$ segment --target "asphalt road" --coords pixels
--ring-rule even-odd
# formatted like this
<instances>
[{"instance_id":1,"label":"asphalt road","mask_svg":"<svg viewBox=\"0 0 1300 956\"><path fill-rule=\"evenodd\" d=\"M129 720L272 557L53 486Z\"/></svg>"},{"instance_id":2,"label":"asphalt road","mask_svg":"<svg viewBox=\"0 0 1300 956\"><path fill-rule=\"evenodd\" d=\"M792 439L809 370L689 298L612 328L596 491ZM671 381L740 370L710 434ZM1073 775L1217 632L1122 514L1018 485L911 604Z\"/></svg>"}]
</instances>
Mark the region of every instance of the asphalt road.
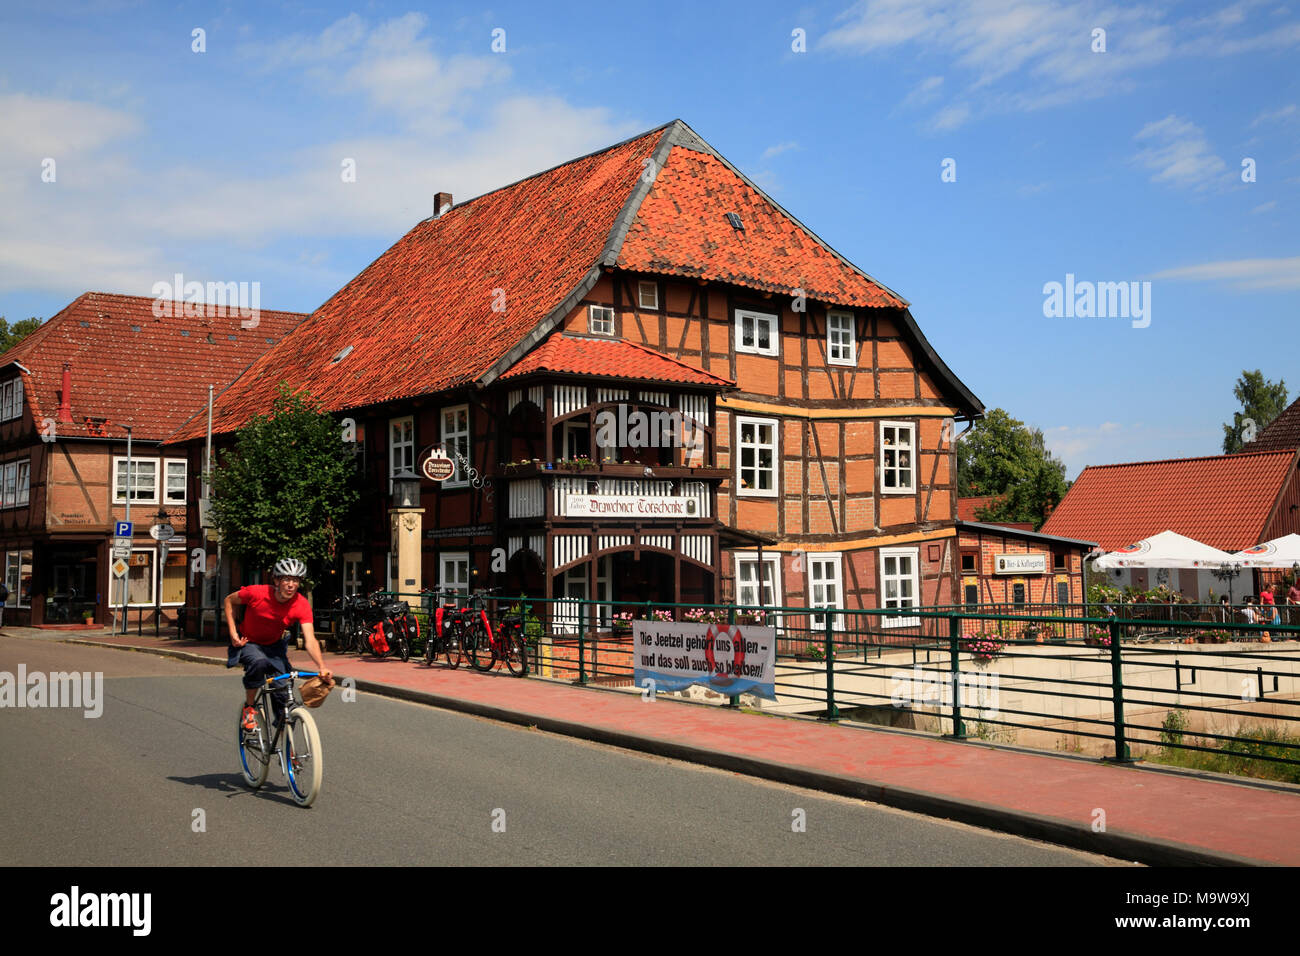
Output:
<instances>
[{"instance_id":1,"label":"asphalt road","mask_svg":"<svg viewBox=\"0 0 1300 956\"><path fill-rule=\"evenodd\" d=\"M1117 861L903 812L365 694L348 703L336 692L316 714L325 756L324 789L311 809L296 807L275 764L262 792L248 791L237 768L236 723L243 692L236 672L133 653L0 636L0 670L103 672L102 716L87 719L79 709L0 708L0 863L11 865L246 865L260 861L288 864L507 865L987 865L1108 865Z\"/></svg>"}]
</instances>

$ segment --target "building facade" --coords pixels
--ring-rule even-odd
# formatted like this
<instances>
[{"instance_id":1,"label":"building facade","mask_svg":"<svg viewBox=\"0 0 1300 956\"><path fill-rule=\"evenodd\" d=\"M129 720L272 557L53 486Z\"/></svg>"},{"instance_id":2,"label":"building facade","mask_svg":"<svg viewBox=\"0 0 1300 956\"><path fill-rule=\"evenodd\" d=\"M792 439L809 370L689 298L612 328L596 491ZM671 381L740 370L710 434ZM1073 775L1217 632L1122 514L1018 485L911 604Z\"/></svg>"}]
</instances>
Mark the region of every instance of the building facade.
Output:
<instances>
[{"instance_id":1,"label":"building facade","mask_svg":"<svg viewBox=\"0 0 1300 956\"><path fill-rule=\"evenodd\" d=\"M453 477L421 486L422 572L418 585L461 589L477 585L566 601L590 598L628 604L732 601L749 605L892 607L955 603L956 525L954 423L982 416L983 407L931 349L901 298L848 262L766 195L679 120L664 127L458 205L439 193L434 217L418 225L245 374L217 401L215 429L227 436L264 403L279 380L306 389L354 426L370 517L343 547L327 583L335 592L412 585L395 577L388 499L395 476L414 471L434 452L454 460ZM197 460L199 431L193 423L174 437Z\"/></svg>"},{"instance_id":2,"label":"building facade","mask_svg":"<svg viewBox=\"0 0 1300 956\"><path fill-rule=\"evenodd\" d=\"M261 311L253 318L225 308L100 293L85 293L0 358L0 543L8 590L7 623L54 627L105 624L124 600L134 620L140 613L173 616L186 600L188 555L195 542L182 534L163 544L149 533L156 527L184 529L197 501L201 468L191 463L183 449L161 447L164 438L206 404L208 383L220 388L303 318L302 314ZM112 573L112 538L116 523L128 519L128 492L133 533L121 578Z\"/></svg>"}]
</instances>

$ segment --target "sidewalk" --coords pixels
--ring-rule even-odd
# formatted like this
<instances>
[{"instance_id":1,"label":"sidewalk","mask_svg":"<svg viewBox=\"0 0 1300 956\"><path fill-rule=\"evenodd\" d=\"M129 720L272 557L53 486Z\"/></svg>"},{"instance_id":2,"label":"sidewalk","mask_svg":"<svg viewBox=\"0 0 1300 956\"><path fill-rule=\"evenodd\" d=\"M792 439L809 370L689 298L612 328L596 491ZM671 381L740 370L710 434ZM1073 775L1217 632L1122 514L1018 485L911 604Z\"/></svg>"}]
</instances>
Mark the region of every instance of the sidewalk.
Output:
<instances>
[{"instance_id":1,"label":"sidewalk","mask_svg":"<svg viewBox=\"0 0 1300 956\"><path fill-rule=\"evenodd\" d=\"M1300 865L1300 788L1228 782L1222 778L1145 766L1116 766L1084 758L1028 752L889 729L760 715L668 699L646 702L638 695L537 679L524 679L416 663L325 654L328 668L356 680L358 689L860 799L1120 858L1156 865L1221 864ZM206 642L90 632L55 632L7 627L5 634L132 649L225 665L225 647ZM304 652L291 651L295 665L311 666ZM1092 830L1102 811L1105 832Z\"/></svg>"}]
</instances>

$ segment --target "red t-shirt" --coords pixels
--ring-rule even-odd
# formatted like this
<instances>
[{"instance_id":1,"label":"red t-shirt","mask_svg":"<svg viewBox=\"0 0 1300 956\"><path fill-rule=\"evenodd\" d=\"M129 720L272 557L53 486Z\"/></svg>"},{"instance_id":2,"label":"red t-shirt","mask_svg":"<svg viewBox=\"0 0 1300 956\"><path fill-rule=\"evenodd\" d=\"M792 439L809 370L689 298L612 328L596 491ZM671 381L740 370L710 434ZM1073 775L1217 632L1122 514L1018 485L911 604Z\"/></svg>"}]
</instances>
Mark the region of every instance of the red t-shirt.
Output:
<instances>
[{"instance_id":1,"label":"red t-shirt","mask_svg":"<svg viewBox=\"0 0 1300 956\"><path fill-rule=\"evenodd\" d=\"M252 585L242 587L238 593L239 599L246 607L240 633L252 643L262 645L270 645L280 640L285 630L292 622L313 623L313 616L310 604L301 593L295 595L293 600L283 604L275 598L273 585Z\"/></svg>"}]
</instances>

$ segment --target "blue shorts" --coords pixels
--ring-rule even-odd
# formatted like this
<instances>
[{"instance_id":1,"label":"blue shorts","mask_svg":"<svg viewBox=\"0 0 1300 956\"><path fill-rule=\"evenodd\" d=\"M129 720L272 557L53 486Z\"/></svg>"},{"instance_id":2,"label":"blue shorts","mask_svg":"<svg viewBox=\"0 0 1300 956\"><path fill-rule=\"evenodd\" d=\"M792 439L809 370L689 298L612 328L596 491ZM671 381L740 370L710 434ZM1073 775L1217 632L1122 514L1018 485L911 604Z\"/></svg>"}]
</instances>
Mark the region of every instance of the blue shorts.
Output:
<instances>
[{"instance_id":1,"label":"blue shorts","mask_svg":"<svg viewBox=\"0 0 1300 956\"><path fill-rule=\"evenodd\" d=\"M286 673L291 669L287 656L287 639L282 639L270 645L259 645L250 641L240 648L228 647L227 668L243 665L244 669L243 686L247 689L257 689L263 686L267 678ZM287 687L282 684L273 691L273 699L277 705L277 714L288 697Z\"/></svg>"}]
</instances>

